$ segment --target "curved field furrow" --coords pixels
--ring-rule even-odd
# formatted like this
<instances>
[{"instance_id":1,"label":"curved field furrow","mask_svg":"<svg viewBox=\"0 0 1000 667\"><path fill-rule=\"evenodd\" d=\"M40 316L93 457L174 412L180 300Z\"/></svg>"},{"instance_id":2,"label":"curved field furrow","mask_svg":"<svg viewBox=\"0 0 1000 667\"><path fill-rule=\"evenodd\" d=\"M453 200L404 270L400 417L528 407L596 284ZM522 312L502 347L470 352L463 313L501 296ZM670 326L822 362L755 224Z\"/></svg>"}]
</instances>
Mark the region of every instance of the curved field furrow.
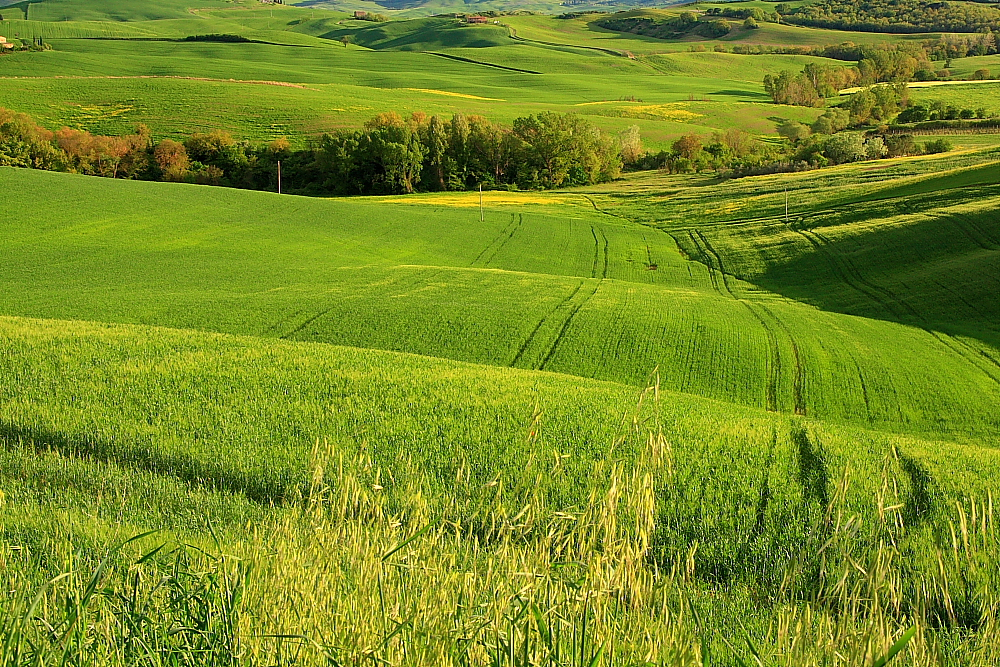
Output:
<instances>
[{"instance_id":1,"label":"curved field furrow","mask_svg":"<svg viewBox=\"0 0 1000 667\"><path fill-rule=\"evenodd\" d=\"M899 312L892 304L898 305L910 316L923 324L922 328L955 354L970 362L995 382L1000 383L1000 376L996 370L983 365L964 343L952 336L935 331L931 328L925 317L905 300L897 296L887 289L879 286L864 277L860 269L845 254L831 253L847 271L855 282L862 285L870 291L865 292L884 305L888 309L895 314ZM828 249L832 245L829 239L814 230L810 232L824 245L824 249Z\"/></svg>"},{"instance_id":2,"label":"curved field furrow","mask_svg":"<svg viewBox=\"0 0 1000 667\"><path fill-rule=\"evenodd\" d=\"M544 370L557 351L578 312L590 301L597 292L601 283L597 282L592 290L585 294L582 298L574 304L572 309L562 324L548 351L538 367L538 370Z\"/></svg>"},{"instance_id":3,"label":"curved field furrow","mask_svg":"<svg viewBox=\"0 0 1000 667\"><path fill-rule=\"evenodd\" d=\"M485 266L490 266L494 259L514 237L517 232L523 223L523 214L517 214L517 224L511 227L509 233L502 237L500 242L483 264Z\"/></svg>"},{"instance_id":4,"label":"curved field furrow","mask_svg":"<svg viewBox=\"0 0 1000 667\"><path fill-rule=\"evenodd\" d=\"M572 292L561 301L548 313L540 320L520 347L509 365L512 367L518 367L537 368L536 364L532 363L527 366L519 366L520 362L527 356L530 358L535 358L541 356L538 350L532 349L543 343L536 344L536 338L544 326L559 312L568 308L582 288L586 281L581 280ZM541 357L547 361L548 354Z\"/></svg>"},{"instance_id":5,"label":"curved field furrow","mask_svg":"<svg viewBox=\"0 0 1000 667\"><path fill-rule=\"evenodd\" d=\"M471 262L469 266L475 266L485 255L490 254L490 260L496 253L496 251L490 252L495 247L500 247L505 239L509 238L510 230L514 225L516 220L516 214L510 213L510 221L500 232ZM486 261L487 265L489 260Z\"/></svg>"},{"instance_id":6,"label":"curved field furrow","mask_svg":"<svg viewBox=\"0 0 1000 667\"><path fill-rule=\"evenodd\" d=\"M807 414L805 391L806 370L802 353L791 330L782 320L763 304L758 305L765 313L771 316L780 329L785 333L792 348L794 363L793 400L793 409L795 414L803 416Z\"/></svg>"},{"instance_id":7,"label":"curved field furrow","mask_svg":"<svg viewBox=\"0 0 1000 667\"><path fill-rule=\"evenodd\" d=\"M599 259L599 242L597 237L596 230L592 224L591 230L594 240L594 252L593 267L591 273L591 277L596 279L597 274Z\"/></svg>"}]
</instances>

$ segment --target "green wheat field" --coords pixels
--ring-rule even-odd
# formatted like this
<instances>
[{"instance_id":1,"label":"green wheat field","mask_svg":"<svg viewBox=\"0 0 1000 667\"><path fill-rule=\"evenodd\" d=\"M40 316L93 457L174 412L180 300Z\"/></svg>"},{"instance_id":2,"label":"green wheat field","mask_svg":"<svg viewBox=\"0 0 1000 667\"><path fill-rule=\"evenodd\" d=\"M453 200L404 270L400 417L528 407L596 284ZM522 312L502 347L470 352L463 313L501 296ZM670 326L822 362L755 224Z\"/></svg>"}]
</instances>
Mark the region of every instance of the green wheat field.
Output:
<instances>
[{"instance_id":1,"label":"green wheat field","mask_svg":"<svg viewBox=\"0 0 1000 667\"><path fill-rule=\"evenodd\" d=\"M1000 364L1000 134L957 129L947 135L952 150L735 179L705 172L627 171L615 181L553 190L497 190L331 198L0 167L0 667L98 666L811 667L1000 665ZM253 0L42 0L0 4L0 34L48 46L0 54L0 106L29 115L42 126L121 136L144 123L157 141L221 129L244 141L286 140L304 150L326 132L360 127L379 112L481 115L506 124L533 113L574 113L612 135L636 125L647 151L667 150L683 135L743 130L769 146L784 122L813 123L824 108L772 104L762 77L831 61L808 53L734 54L732 46L917 45L948 35L851 32L775 23L714 38L660 39L597 26L602 4L483 3L491 22L468 26L449 12L472 11L442 0L387 9L368 0L265 5ZM911 88L914 102L1000 110L996 81ZM1000 66L1000 54L948 62L954 77ZM634 15L668 20L686 8L634 8ZM354 19L354 10L391 14L385 23ZM241 41L185 40L204 35L240 36ZM757 1L707 6L774 7Z\"/></svg>"}]
</instances>

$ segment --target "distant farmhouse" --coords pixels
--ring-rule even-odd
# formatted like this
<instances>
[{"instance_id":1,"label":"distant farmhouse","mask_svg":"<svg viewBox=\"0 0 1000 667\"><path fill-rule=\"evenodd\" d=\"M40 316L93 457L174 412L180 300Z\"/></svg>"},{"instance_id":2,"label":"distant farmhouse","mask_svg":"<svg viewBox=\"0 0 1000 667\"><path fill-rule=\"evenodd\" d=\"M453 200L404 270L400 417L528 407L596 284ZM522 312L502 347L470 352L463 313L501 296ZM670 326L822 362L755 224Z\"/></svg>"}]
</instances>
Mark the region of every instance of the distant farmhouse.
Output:
<instances>
[{"instance_id":1,"label":"distant farmhouse","mask_svg":"<svg viewBox=\"0 0 1000 667\"><path fill-rule=\"evenodd\" d=\"M489 18L482 16L475 15L466 17L466 22L470 24L478 23L482 23L484 24L489 22Z\"/></svg>"},{"instance_id":2,"label":"distant farmhouse","mask_svg":"<svg viewBox=\"0 0 1000 667\"><path fill-rule=\"evenodd\" d=\"M355 10L354 13L354 18L357 19L362 19L362 20L367 18L368 13L367 11Z\"/></svg>"},{"instance_id":3,"label":"distant farmhouse","mask_svg":"<svg viewBox=\"0 0 1000 667\"><path fill-rule=\"evenodd\" d=\"M8 42L4 36L0 36L0 50L6 50L13 49L14 45Z\"/></svg>"}]
</instances>

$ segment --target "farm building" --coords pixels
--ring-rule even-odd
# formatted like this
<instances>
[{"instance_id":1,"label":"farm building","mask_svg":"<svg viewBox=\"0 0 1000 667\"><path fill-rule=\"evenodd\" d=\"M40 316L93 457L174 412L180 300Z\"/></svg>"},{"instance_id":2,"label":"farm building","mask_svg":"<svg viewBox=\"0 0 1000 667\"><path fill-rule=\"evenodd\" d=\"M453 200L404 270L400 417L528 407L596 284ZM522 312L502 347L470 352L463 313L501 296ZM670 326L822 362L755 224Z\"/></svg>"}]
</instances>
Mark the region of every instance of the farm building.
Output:
<instances>
[{"instance_id":1,"label":"farm building","mask_svg":"<svg viewBox=\"0 0 1000 667\"><path fill-rule=\"evenodd\" d=\"M366 19L368 15L367 11L357 10L355 11L354 12L354 18L357 19Z\"/></svg>"},{"instance_id":2,"label":"farm building","mask_svg":"<svg viewBox=\"0 0 1000 667\"><path fill-rule=\"evenodd\" d=\"M14 48L13 44L8 42L4 36L0 36L0 49L12 49Z\"/></svg>"},{"instance_id":3,"label":"farm building","mask_svg":"<svg viewBox=\"0 0 1000 667\"><path fill-rule=\"evenodd\" d=\"M489 22L488 18L483 16L466 16L466 22L471 24L476 23L482 23L484 24Z\"/></svg>"}]
</instances>

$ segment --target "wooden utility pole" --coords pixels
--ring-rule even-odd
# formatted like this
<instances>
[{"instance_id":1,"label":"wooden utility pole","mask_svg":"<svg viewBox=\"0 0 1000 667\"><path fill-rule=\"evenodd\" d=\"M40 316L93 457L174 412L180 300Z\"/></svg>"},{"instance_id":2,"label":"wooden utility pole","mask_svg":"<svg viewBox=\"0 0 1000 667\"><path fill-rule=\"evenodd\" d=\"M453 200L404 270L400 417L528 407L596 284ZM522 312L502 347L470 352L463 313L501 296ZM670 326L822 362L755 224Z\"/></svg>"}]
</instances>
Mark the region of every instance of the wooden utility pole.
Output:
<instances>
[{"instance_id":1,"label":"wooden utility pole","mask_svg":"<svg viewBox=\"0 0 1000 667\"><path fill-rule=\"evenodd\" d=\"M481 222L485 222L484 221L483 195L482 184L481 182L479 185L480 202Z\"/></svg>"},{"instance_id":2,"label":"wooden utility pole","mask_svg":"<svg viewBox=\"0 0 1000 667\"><path fill-rule=\"evenodd\" d=\"M278 194L281 194L281 163L280 159L277 163L277 176Z\"/></svg>"},{"instance_id":3,"label":"wooden utility pole","mask_svg":"<svg viewBox=\"0 0 1000 667\"><path fill-rule=\"evenodd\" d=\"M787 187L785 187L785 219L786 225L788 222L788 198Z\"/></svg>"}]
</instances>

